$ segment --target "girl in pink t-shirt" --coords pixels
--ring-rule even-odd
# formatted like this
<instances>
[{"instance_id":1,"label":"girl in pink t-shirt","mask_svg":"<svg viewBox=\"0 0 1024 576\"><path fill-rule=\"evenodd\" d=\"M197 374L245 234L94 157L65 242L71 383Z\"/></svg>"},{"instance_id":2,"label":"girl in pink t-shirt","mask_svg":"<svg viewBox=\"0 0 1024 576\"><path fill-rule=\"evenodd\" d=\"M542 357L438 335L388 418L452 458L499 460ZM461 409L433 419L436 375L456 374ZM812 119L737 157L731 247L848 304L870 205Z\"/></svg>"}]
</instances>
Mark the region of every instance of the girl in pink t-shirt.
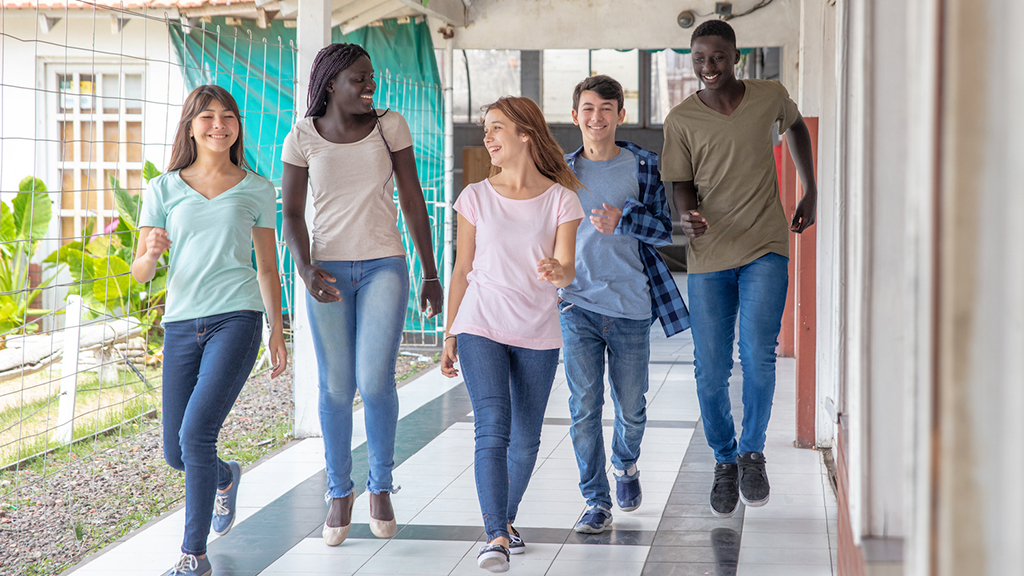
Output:
<instances>
[{"instance_id":1,"label":"girl in pink t-shirt","mask_svg":"<svg viewBox=\"0 0 1024 576\"><path fill-rule=\"evenodd\" d=\"M543 418L557 366L558 350L562 345L555 291L573 281L576 230L584 214L574 191L582 186L563 159L563 152L553 138L537 105L528 98L506 97L486 107L483 138L493 163L489 179L466 187L453 206L458 213L458 250L450 287L445 344L441 360L443 374L451 378L459 375L453 364L459 360L473 405L476 434L475 468L478 493L488 541L478 554L478 566L493 572L507 571L509 554L525 552L525 544L512 525L536 461Z\"/></svg>"}]
</instances>

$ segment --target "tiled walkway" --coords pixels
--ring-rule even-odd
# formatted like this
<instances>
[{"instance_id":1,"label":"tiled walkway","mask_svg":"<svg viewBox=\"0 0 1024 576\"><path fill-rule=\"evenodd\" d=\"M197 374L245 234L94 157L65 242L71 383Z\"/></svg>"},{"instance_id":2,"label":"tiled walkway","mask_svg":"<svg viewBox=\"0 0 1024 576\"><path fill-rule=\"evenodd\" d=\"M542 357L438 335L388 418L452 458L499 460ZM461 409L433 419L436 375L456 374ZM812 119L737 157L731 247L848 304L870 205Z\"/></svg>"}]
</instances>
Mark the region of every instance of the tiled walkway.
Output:
<instances>
[{"instance_id":1,"label":"tiled walkway","mask_svg":"<svg viewBox=\"0 0 1024 576\"><path fill-rule=\"evenodd\" d=\"M652 330L651 384L648 396L648 424L639 464L644 495L643 505L631 514L614 510L614 530L595 536L579 536L571 530L584 509L569 433L568 390L560 367L548 406L537 467L515 523L528 545L526 554L512 557L511 574L556 576L649 575L829 576L835 574L836 503L817 452L794 449L794 361L780 358L774 410L765 451L772 488L770 504L760 509L740 508L732 519L713 518L708 502L714 460L701 431L693 374L690 332L666 340L657 322ZM377 540L368 530L368 500L364 493L356 500L352 535L338 548L325 547L319 535L325 513L322 443L318 438L299 441L244 473L239 494L239 516L230 534L210 541L209 552L216 576L349 574L436 575L485 575L474 562L484 534L473 479L473 426L470 402L461 381L447 380L435 369L400 388L401 411L397 443L395 481L404 487L393 499L400 531L392 540ZM161 575L178 559L184 511L178 508L73 570L76 576L99 574ZM365 432L358 416L353 439L356 485L362 489L366 474ZM739 421L739 363L733 377L734 404ZM610 445L610 420L605 420L605 443Z\"/></svg>"}]
</instances>

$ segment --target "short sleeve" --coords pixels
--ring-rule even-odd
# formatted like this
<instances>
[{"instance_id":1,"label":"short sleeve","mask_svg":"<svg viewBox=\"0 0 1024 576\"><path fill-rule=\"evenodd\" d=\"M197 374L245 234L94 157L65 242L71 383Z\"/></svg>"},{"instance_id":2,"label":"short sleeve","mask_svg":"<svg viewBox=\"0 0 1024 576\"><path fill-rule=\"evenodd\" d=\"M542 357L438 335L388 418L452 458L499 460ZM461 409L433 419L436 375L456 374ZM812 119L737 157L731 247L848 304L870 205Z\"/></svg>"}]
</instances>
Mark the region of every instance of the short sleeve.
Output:
<instances>
[{"instance_id":1,"label":"short sleeve","mask_svg":"<svg viewBox=\"0 0 1024 576\"><path fill-rule=\"evenodd\" d=\"M799 117L799 111L797 105L790 97L786 88L781 83L777 82L779 94L778 95L780 102L778 114L776 120L779 124L779 135L784 134L796 121Z\"/></svg>"},{"instance_id":2,"label":"short sleeve","mask_svg":"<svg viewBox=\"0 0 1024 576\"><path fill-rule=\"evenodd\" d=\"M479 202L476 191L472 185L465 188L460 194L453 205L453 209L464 217L473 227L477 226L479 207Z\"/></svg>"},{"instance_id":3,"label":"short sleeve","mask_svg":"<svg viewBox=\"0 0 1024 576\"><path fill-rule=\"evenodd\" d=\"M299 129L298 125L294 125L284 140L282 148L282 161L295 166L304 167L308 167L308 163L299 143L299 137L298 135Z\"/></svg>"},{"instance_id":4,"label":"short sleeve","mask_svg":"<svg viewBox=\"0 0 1024 576\"><path fill-rule=\"evenodd\" d=\"M660 160L661 181L666 182L685 182L694 180L689 144L686 139L681 126L681 115L670 113L664 123L664 142Z\"/></svg>"},{"instance_id":5,"label":"short sleeve","mask_svg":"<svg viewBox=\"0 0 1024 576\"><path fill-rule=\"evenodd\" d=\"M575 220L583 219L584 213L580 201L576 193L567 188L562 187L558 213L558 225Z\"/></svg>"},{"instance_id":6,"label":"short sleeve","mask_svg":"<svg viewBox=\"0 0 1024 576\"><path fill-rule=\"evenodd\" d=\"M406 120L402 115L394 111L387 111L381 118L382 126L387 137L389 147L394 152L410 147L413 143L410 129Z\"/></svg>"},{"instance_id":7,"label":"short sleeve","mask_svg":"<svg viewBox=\"0 0 1024 576\"><path fill-rule=\"evenodd\" d=\"M165 175L152 180L143 195L143 203L138 225L139 228L148 227L165 228L167 216L163 201L164 180L168 177Z\"/></svg>"},{"instance_id":8,"label":"short sleeve","mask_svg":"<svg viewBox=\"0 0 1024 576\"><path fill-rule=\"evenodd\" d=\"M276 229L276 214L277 210L276 191L274 187L269 181L263 180L262 185L259 192L260 204L259 212L256 219L255 227Z\"/></svg>"}]
</instances>

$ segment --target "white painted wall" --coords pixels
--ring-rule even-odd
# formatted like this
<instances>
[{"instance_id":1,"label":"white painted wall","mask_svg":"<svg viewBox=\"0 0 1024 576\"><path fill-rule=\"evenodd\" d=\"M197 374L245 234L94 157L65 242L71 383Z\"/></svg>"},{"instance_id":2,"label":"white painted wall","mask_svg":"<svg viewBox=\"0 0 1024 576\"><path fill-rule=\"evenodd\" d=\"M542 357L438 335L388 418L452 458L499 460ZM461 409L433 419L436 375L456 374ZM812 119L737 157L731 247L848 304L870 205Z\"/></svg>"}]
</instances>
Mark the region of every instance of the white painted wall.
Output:
<instances>
[{"instance_id":1,"label":"white painted wall","mask_svg":"<svg viewBox=\"0 0 1024 576\"><path fill-rule=\"evenodd\" d=\"M602 48L635 49L687 48L693 28L684 29L677 26L677 15L686 8L700 14L714 13L715 0L648 0L638 3L629 3L618 0L473 0L470 9L470 26L455 29L454 49L512 49L533 50L563 48ZM800 0L775 0L770 5L752 14L728 21L737 32L740 47L783 47L783 80L795 95L800 25ZM734 0L734 12L738 13L756 4L756 0ZM443 49L444 41L435 31L434 46ZM441 25L433 20L430 28L436 31ZM697 18L697 24L709 18Z\"/></svg>"}]
</instances>

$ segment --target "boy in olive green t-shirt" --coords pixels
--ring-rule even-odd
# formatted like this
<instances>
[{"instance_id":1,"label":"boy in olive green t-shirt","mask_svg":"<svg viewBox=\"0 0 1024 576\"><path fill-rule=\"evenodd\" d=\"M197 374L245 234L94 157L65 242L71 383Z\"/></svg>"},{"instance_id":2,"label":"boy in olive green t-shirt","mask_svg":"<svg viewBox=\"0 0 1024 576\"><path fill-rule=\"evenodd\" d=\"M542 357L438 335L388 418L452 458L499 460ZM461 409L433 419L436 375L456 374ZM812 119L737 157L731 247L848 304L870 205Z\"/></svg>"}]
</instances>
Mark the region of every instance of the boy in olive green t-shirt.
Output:
<instances>
[{"instance_id":1,"label":"boy in olive green t-shirt","mask_svg":"<svg viewBox=\"0 0 1024 576\"><path fill-rule=\"evenodd\" d=\"M739 498L749 507L767 504L769 489L763 452L775 384L775 353L788 286L789 231L800 233L814 223L816 190L809 132L797 108L780 82L736 79L734 69L740 55L733 30L725 21L713 20L698 25L691 38L692 65L705 87L671 110L664 123L665 141L661 160L663 181L672 183L674 202L684 233L689 237L688 288L698 396L705 435L716 456L715 480L709 500L716 516L732 516ZM770 130L776 122L786 135L805 192L789 225L781 205ZM739 345L743 376L743 431L737 443L729 393L737 315L739 319Z\"/></svg>"}]
</instances>

